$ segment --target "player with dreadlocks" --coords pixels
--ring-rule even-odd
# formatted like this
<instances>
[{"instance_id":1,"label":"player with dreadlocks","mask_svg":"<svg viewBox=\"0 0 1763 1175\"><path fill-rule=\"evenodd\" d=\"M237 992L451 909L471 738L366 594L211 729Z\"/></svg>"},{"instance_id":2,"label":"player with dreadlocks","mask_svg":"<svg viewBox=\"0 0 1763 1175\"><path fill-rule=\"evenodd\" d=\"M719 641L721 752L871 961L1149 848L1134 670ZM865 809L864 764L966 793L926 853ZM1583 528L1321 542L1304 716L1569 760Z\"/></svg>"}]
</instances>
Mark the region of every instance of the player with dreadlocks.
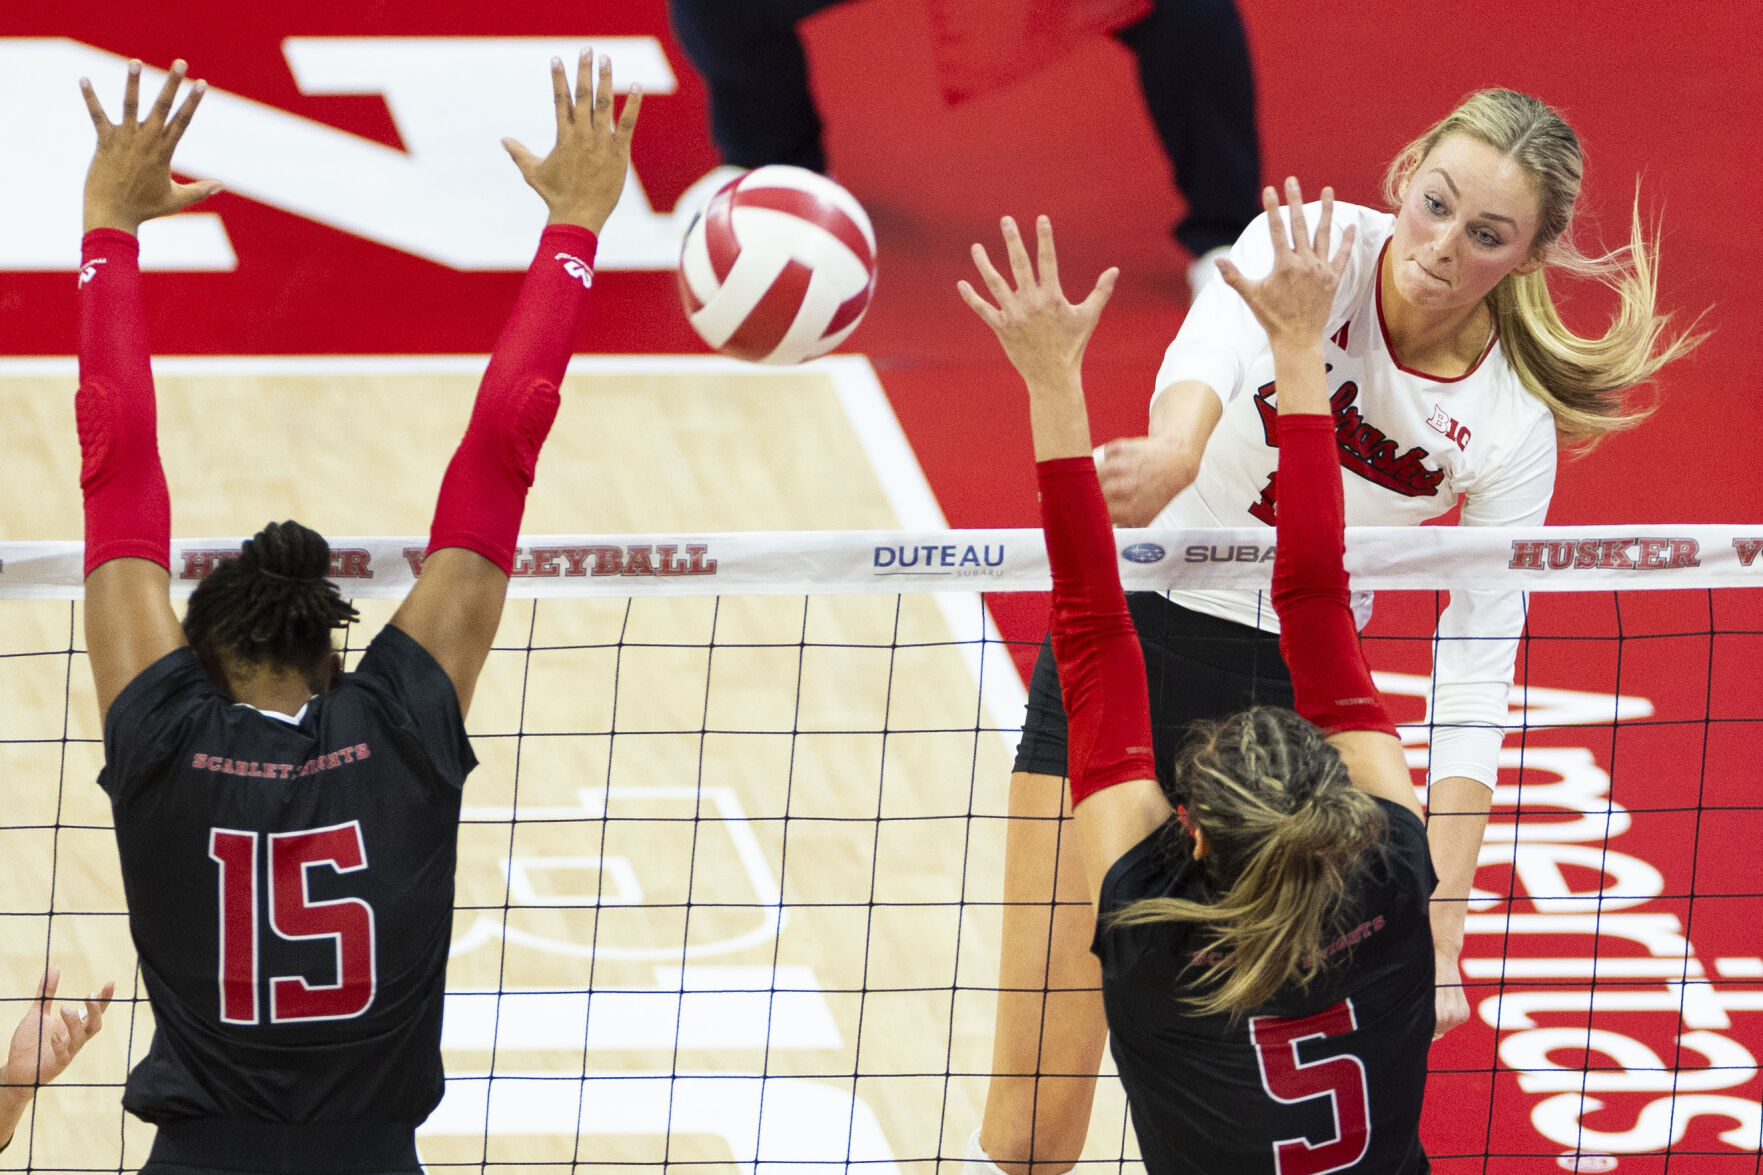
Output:
<instances>
[{"instance_id":1,"label":"player with dreadlocks","mask_svg":"<svg viewBox=\"0 0 1763 1175\"><path fill-rule=\"evenodd\" d=\"M443 1095L440 1035L462 786L475 761L463 723L502 612L525 497L555 413L601 230L622 191L641 96L633 90L616 119L609 61L583 52L573 93L562 61L551 62L558 142L543 160L512 139L503 144L551 214L513 310L487 369L465 434L442 481L421 578L352 673L344 673L331 634L356 616L327 578L331 554L322 536L293 521L268 525L197 587L182 626L169 606L169 492L157 451L155 397L145 337L136 233L142 221L176 212L219 190L214 181L174 182L170 159L206 88L198 81L173 113L185 66L177 61L146 118L138 117L141 62L130 63L120 122L111 124L87 80L81 84L99 139L86 183L77 410L86 519L86 634L105 741L101 783L111 799L131 928L156 1025L151 1048L129 1078L124 1107L160 1128L145 1171L419 1172L414 1133Z\"/></svg>"}]
</instances>

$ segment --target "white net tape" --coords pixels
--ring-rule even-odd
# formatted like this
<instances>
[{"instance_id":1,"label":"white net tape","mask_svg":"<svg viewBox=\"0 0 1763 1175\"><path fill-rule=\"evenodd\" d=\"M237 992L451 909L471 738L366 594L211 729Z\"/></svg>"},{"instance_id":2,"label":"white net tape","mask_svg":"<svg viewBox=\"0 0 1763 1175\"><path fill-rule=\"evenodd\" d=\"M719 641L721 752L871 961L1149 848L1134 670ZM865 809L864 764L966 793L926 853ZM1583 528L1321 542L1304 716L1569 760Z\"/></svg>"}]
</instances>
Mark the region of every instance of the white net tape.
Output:
<instances>
[{"instance_id":1,"label":"white net tape","mask_svg":"<svg viewBox=\"0 0 1763 1175\"><path fill-rule=\"evenodd\" d=\"M1043 591L1050 587L1045 548L1038 529L717 533L689 535L528 535L521 538L510 593L518 598ZM1658 525L1507 528L1407 527L1349 528L1345 561L1356 590L1497 589L1535 591L1686 589L1763 586L1763 525ZM1115 533L1123 585L1129 590L1204 588L1266 589L1271 581L1274 545L1266 527L1205 530L1123 529ZM332 577L351 598L397 598L407 592L419 571L427 541L414 536L332 538ZM73 599L82 595L82 544L75 542L0 542L0 599ZM222 559L237 556L241 538L196 538L172 543L173 591L185 595Z\"/></svg>"}]
</instances>

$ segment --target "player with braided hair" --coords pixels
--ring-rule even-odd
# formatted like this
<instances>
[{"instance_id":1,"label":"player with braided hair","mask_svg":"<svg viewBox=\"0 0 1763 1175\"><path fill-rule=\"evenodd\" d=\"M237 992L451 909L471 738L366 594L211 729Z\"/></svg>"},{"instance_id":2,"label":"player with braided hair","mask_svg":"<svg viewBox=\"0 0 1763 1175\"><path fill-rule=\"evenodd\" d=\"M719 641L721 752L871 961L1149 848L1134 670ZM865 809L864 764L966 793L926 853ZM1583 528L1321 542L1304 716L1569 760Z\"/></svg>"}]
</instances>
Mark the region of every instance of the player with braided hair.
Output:
<instances>
[{"instance_id":1,"label":"player with braided hair","mask_svg":"<svg viewBox=\"0 0 1763 1175\"><path fill-rule=\"evenodd\" d=\"M1110 521L1093 462L1080 374L1082 353L1117 276L1108 270L1081 305L1068 304L1060 288L1050 224L1038 222L1039 276L1012 221L1003 222L1013 286L976 244L975 259L995 306L963 281L961 295L995 332L1026 384L1053 587L1052 640L1070 722L1069 788L1078 850L1099 919L1094 939L1111 1042L1148 1172L1369 1171L1407 1175L1429 1170L1418 1132L1434 1018L1434 964L1428 905L1435 882L1420 811L1399 741L1360 651L1343 568L1343 496L1323 359L1324 325L1353 240L1330 252L1331 191L1324 189L1318 233L1310 238L1296 180L1287 180L1290 240L1272 188L1264 193L1275 256L1271 274L1256 282L1227 264L1222 274L1252 310L1271 341L1276 375L1279 495L1274 595L1297 713L1262 706L1203 727L1178 761L1171 789L1186 806L1178 811L1156 778L1145 662L1120 583ZM967 1169L997 1173L975 1134Z\"/></svg>"},{"instance_id":2,"label":"player with braided hair","mask_svg":"<svg viewBox=\"0 0 1763 1175\"><path fill-rule=\"evenodd\" d=\"M183 624L184 633L212 682L233 682L267 667L292 667L302 672L313 694L325 691L341 672L341 660L331 643L331 632L358 620L358 614L327 577L330 562L328 543L317 533L292 520L270 524L242 546L239 558L222 561L193 591Z\"/></svg>"},{"instance_id":3,"label":"player with braided hair","mask_svg":"<svg viewBox=\"0 0 1763 1175\"><path fill-rule=\"evenodd\" d=\"M76 400L86 521L86 634L104 735L103 785L111 800L131 929L156 1024L152 1044L129 1078L124 1107L158 1127L147 1175L205 1171L372 1173L420 1171L413 1134L443 1095L440 1035L462 786L476 762L463 723L501 615L521 517L588 291L598 234L622 192L641 95L633 90L615 119L610 62L583 51L573 89L561 60L551 62L558 142L542 160L511 139L503 145L549 209L548 224L480 388L468 428L443 478L421 578L352 673L342 673L331 635L356 615L326 578L331 556L323 537L296 522L271 523L197 588L181 627L169 605L169 491L159 459L135 233L144 220L178 211L219 189L213 181L173 182L170 158L205 90L198 81L173 113L186 68L177 61L146 118L138 117L141 62L130 62L120 124L111 124L87 80L81 84L99 139L86 184L84 257L80 281L80 386Z\"/></svg>"}]
</instances>

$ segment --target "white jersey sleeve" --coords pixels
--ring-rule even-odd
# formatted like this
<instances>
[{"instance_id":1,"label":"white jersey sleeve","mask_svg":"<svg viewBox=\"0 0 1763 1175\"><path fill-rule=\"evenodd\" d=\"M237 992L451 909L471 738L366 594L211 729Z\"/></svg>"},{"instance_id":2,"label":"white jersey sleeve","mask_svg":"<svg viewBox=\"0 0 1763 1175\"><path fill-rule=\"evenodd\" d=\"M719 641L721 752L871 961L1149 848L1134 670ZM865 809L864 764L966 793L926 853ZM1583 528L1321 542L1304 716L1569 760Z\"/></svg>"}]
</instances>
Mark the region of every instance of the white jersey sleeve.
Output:
<instances>
[{"instance_id":1,"label":"white jersey sleeve","mask_svg":"<svg viewBox=\"0 0 1763 1175\"><path fill-rule=\"evenodd\" d=\"M1438 377L1403 366L1390 344L1378 284L1380 264L1393 239L1393 215L1337 201L1332 235L1335 248L1349 225L1358 233L1325 327L1327 377L1342 459L1347 526L1416 525L1447 513L1462 499L1462 525L1509 526L1541 524L1549 506L1557 458L1553 417L1524 387L1496 338L1462 376ZM1193 483L1160 512L1153 525L1177 529L1272 525L1278 456L1269 421L1278 408L1271 347L1246 303L1222 281L1206 287L1167 350L1156 380L1157 390L1193 379L1210 385L1225 405ZM1491 786L1495 781L1517 646L1525 621L1525 598L1517 592L1457 591L1439 621L1428 712L1433 729L1430 778L1465 776ZM1183 607L1271 631L1278 626L1264 595L1242 591L1182 589L1178 585L1169 598ZM1230 253L1244 276L1258 280L1273 268L1273 244L1265 214L1249 225ZM1369 614L1368 596L1355 592L1355 610L1362 624ZM1318 224L1319 204L1305 209L1310 226Z\"/></svg>"},{"instance_id":2,"label":"white jersey sleeve","mask_svg":"<svg viewBox=\"0 0 1763 1175\"><path fill-rule=\"evenodd\" d=\"M1504 731L1518 640L1526 620L1527 596L1517 591L1452 590L1450 603L1439 620L1427 719L1432 729L1429 782L1453 776L1468 777L1493 788ZM1527 526L1543 524L1551 498L1557 463L1557 441L1552 418L1545 416L1514 442L1509 460L1466 487L1460 521L1465 526Z\"/></svg>"}]
</instances>

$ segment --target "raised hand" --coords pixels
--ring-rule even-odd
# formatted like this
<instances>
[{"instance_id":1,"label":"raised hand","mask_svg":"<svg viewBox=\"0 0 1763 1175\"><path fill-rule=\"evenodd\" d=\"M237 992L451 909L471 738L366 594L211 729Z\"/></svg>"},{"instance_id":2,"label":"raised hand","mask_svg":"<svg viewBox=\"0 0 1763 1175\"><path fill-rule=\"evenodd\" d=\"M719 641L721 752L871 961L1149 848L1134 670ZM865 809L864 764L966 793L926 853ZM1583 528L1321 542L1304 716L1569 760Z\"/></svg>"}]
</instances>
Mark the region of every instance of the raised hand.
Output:
<instances>
[{"instance_id":1,"label":"raised hand","mask_svg":"<svg viewBox=\"0 0 1763 1175\"><path fill-rule=\"evenodd\" d=\"M1277 194L1271 186L1264 189L1263 201L1273 245L1274 268L1266 278L1256 281L1246 278L1228 259L1218 262L1223 278L1246 302L1276 349L1285 344L1321 343L1335 294L1349 258L1355 230L1349 226L1332 258L1329 253L1333 206L1333 188L1322 189L1320 222L1313 238L1308 232L1300 187L1296 178L1287 178L1285 186L1290 228L1280 219Z\"/></svg>"},{"instance_id":2,"label":"raised hand","mask_svg":"<svg viewBox=\"0 0 1763 1175\"><path fill-rule=\"evenodd\" d=\"M80 88L97 133L97 147L86 180L84 198L84 230L115 228L134 234L145 220L173 214L221 190L219 181L176 182L171 175L172 156L206 90L206 82L197 80L174 115L173 104L187 65L182 59L175 61L145 121L138 119L141 61L130 60L120 123L110 123L89 79L80 78Z\"/></svg>"},{"instance_id":3,"label":"raised hand","mask_svg":"<svg viewBox=\"0 0 1763 1175\"><path fill-rule=\"evenodd\" d=\"M985 301L966 280L958 281L958 291L970 307L996 333L1009 359L1033 390L1037 384L1077 376L1083 354L1120 271L1113 267L1104 272L1084 301L1074 306L1067 300L1061 288L1050 220L1044 215L1037 219L1038 279L1014 219L1006 215L1001 223L1015 288L996 269L983 245L972 245L972 257L997 306Z\"/></svg>"},{"instance_id":4,"label":"raised hand","mask_svg":"<svg viewBox=\"0 0 1763 1175\"><path fill-rule=\"evenodd\" d=\"M83 1009L78 1011L64 1004L58 1011L53 1007L60 976L58 969L49 968L40 981L36 998L12 1036L5 1068L0 1071L0 1085L19 1087L45 1084L59 1077L86 1043L101 1030L103 1014L110 1004L114 991L114 982L106 984L100 993L85 999Z\"/></svg>"},{"instance_id":5,"label":"raised hand","mask_svg":"<svg viewBox=\"0 0 1763 1175\"><path fill-rule=\"evenodd\" d=\"M548 224L577 224L599 233L622 193L629 162L631 141L641 104L641 90L631 86L621 112L615 120L611 65L608 57L599 58L597 85L593 80L593 55L585 48L579 58L576 85L572 96L562 59L552 58L551 73L558 136L551 152L542 159L513 138L501 140L526 181L544 200L550 212Z\"/></svg>"},{"instance_id":6,"label":"raised hand","mask_svg":"<svg viewBox=\"0 0 1763 1175\"><path fill-rule=\"evenodd\" d=\"M1081 358L1117 279L1118 268L1105 271L1084 301L1074 306L1066 298L1060 285L1050 220L1043 215L1037 219L1038 278L1013 218L1003 217L1002 227L1015 288L998 273L982 244L972 245L972 256L997 306L983 299L966 280L958 282L958 292L977 315L994 331L1029 390L1031 425L1037 462L1090 453L1088 421L1081 383Z\"/></svg>"}]
</instances>

